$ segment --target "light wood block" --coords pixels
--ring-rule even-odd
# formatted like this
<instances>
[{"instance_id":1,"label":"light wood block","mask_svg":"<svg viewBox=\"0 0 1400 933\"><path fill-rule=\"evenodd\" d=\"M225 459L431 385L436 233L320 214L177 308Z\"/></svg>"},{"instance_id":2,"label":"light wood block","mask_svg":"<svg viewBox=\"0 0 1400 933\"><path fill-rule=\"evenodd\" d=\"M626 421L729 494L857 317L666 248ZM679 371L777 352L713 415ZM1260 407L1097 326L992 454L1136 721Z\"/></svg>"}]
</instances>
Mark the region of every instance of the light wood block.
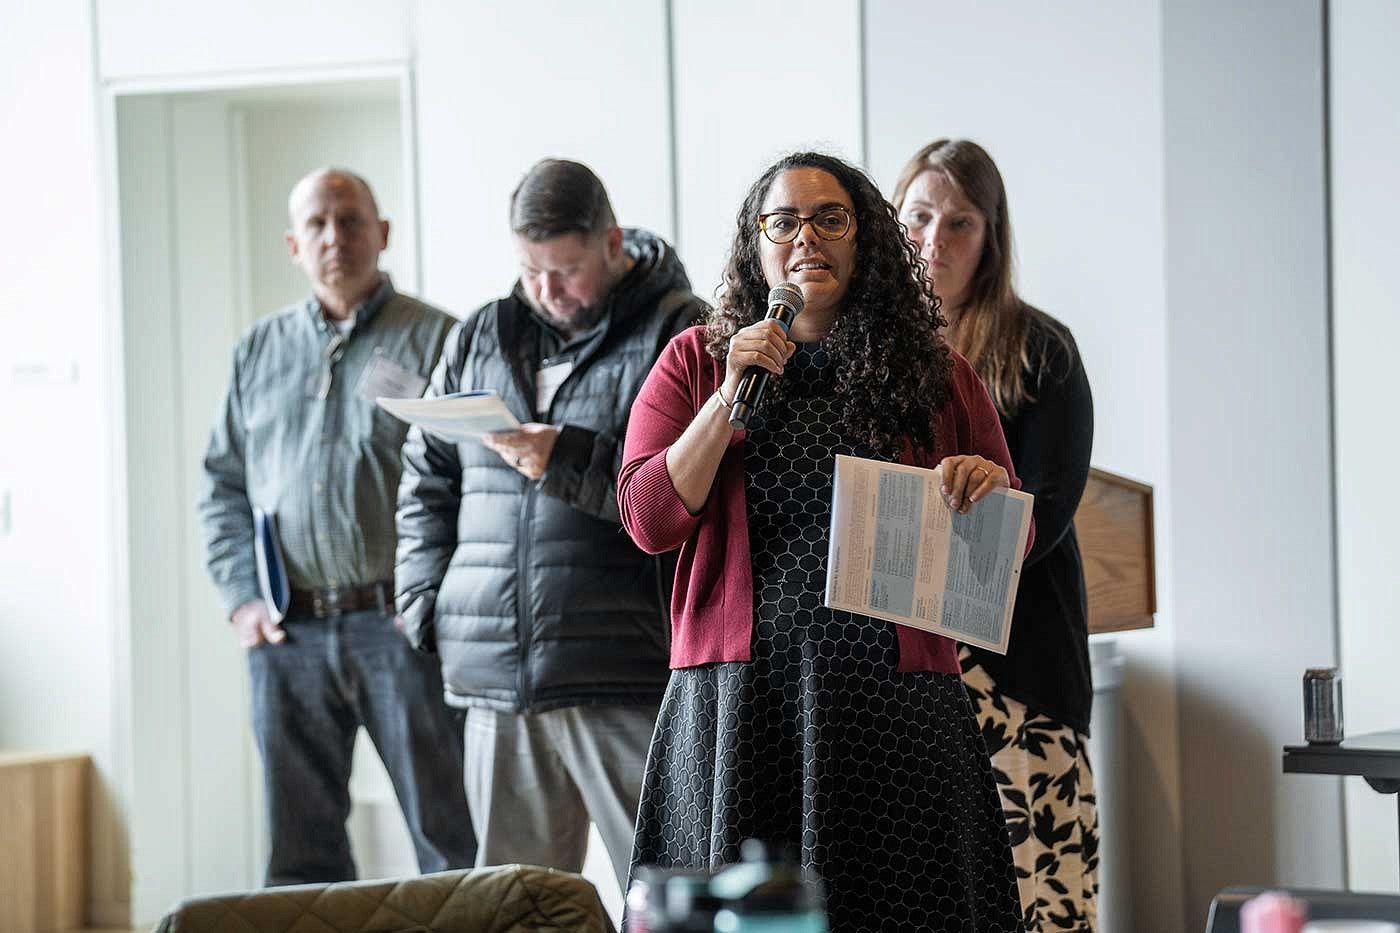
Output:
<instances>
[{"instance_id":1,"label":"light wood block","mask_svg":"<svg viewBox=\"0 0 1400 933\"><path fill-rule=\"evenodd\" d=\"M1075 525L1082 557L1087 591L1089 633L1100 633L1153 627L1156 604L1152 487L1094 467L1075 517Z\"/></svg>"},{"instance_id":2,"label":"light wood block","mask_svg":"<svg viewBox=\"0 0 1400 933\"><path fill-rule=\"evenodd\" d=\"M0 752L0 862L0 929L10 933L41 933L83 927L85 919L87 848L87 791L90 762L86 755L25 754Z\"/></svg>"}]
</instances>

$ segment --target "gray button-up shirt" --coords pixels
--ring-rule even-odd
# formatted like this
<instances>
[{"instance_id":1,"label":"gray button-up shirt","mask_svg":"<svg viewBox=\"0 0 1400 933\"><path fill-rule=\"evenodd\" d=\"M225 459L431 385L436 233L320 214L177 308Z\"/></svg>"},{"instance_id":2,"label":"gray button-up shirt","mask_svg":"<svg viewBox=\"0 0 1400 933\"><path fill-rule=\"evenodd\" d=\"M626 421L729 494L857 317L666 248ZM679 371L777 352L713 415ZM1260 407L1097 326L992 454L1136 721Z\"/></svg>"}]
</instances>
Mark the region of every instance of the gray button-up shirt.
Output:
<instances>
[{"instance_id":1,"label":"gray button-up shirt","mask_svg":"<svg viewBox=\"0 0 1400 933\"><path fill-rule=\"evenodd\" d=\"M276 513L290 585L303 589L364 584L392 579L396 539L394 509L401 469L400 452L408 426L376 406L375 396L421 396L454 318L444 312L394 291L387 277L373 296L354 311L352 328L344 335L325 318L314 297L259 321L236 347L230 385L204 459L206 490L199 504L209 570L228 612L260 595L253 546L253 506Z\"/></svg>"}]
</instances>

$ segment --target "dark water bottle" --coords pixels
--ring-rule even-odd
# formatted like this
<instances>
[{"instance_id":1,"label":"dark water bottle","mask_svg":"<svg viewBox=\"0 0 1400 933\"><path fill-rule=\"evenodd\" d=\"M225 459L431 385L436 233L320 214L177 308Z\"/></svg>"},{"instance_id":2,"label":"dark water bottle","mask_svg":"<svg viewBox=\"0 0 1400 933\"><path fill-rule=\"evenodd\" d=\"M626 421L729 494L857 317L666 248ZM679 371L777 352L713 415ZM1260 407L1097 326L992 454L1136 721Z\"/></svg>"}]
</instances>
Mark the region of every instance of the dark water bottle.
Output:
<instances>
[{"instance_id":1,"label":"dark water bottle","mask_svg":"<svg viewBox=\"0 0 1400 933\"><path fill-rule=\"evenodd\" d=\"M773 853L759 840L745 840L741 848L742 861L719 872L710 882L710 892L723 901L723 908L716 913L713 928L716 933L828 933L829 929L825 912L825 894L822 882L809 872L804 872L790 853Z\"/></svg>"}]
</instances>

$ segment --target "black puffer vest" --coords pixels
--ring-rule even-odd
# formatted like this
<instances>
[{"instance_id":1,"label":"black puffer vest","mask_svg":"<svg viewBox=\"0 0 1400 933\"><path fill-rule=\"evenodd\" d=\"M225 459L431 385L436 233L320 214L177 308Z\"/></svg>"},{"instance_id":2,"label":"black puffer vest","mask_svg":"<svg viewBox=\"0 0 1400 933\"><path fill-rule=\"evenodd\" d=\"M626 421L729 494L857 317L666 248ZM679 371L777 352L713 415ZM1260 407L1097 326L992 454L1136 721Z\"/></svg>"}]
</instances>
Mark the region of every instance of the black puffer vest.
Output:
<instances>
[{"instance_id":1,"label":"black puffer vest","mask_svg":"<svg viewBox=\"0 0 1400 933\"><path fill-rule=\"evenodd\" d=\"M563 481L552 478L554 460L541 481L531 483L481 444L460 444L461 494L455 551L435 597L432 624L449 704L529 713L576 705L658 702L668 680L669 589L673 564L640 552L620 527L616 501L616 480L630 406L667 341L705 312L705 304L691 294L684 268L667 245L649 233L628 230L625 244L637 263L611 295L602 336L588 343L545 412L534 412L534 358L540 324L517 289L510 296L487 305L457 327L444 348L444 392L494 388L521 423L535 421L592 432L591 454ZM412 561L397 567L399 591L414 588Z\"/></svg>"}]
</instances>

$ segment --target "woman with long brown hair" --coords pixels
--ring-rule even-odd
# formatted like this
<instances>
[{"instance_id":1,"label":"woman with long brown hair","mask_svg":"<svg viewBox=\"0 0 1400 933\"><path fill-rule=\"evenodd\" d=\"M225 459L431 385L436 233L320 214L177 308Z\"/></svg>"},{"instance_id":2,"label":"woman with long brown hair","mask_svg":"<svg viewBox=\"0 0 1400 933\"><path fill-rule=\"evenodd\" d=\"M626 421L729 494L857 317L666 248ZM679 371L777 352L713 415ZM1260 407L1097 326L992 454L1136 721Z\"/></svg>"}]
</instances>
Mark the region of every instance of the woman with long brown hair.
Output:
<instances>
[{"instance_id":1,"label":"woman with long brown hair","mask_svg":"<svg viewBox=\"0 0 1400 933\"><path fill-rule=\"evenodd\" d=\"M1087 744L1092 696L1088 653L1085 588L1073 518L1088 477L1094 413L1089 385L1074 338L1063 324L1020 299L1012 286L1012 234L1004 182L991 156L973 141L944 139L924 147L911 158L900 175L891 199L926 265L931 284L943 302L947 341L970 361L996 404L1014 464L1027 492L1035 495L1036 540L1023 566L1008 654L1004 656L967 646L959 651L965 677L994 766L1010 833L1026 927L1031 931L1095 929L1099 825Z\"/></svg>"}]
</instances>

